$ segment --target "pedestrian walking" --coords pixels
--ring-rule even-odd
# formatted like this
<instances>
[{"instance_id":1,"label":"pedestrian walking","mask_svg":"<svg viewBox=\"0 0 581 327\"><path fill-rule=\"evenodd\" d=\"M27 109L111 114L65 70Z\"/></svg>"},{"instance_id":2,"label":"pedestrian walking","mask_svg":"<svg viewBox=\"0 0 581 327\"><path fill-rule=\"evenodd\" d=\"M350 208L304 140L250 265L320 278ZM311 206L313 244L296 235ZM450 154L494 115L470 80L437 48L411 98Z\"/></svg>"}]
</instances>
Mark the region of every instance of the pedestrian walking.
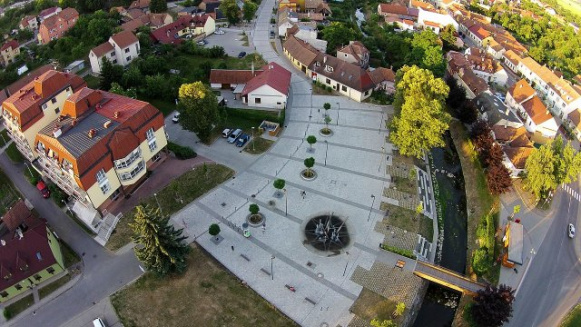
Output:
<instances>
[{"instance_id":1,"label":"pedestrian walking","mask_svg":"<svg viewBox=\"0 0 581 327\"><path fill-rule=\"evenodd\" d=\"M306 195L306 191L303 190L301 191L302 199L305 199Z\"/></svg>"},{"instance_id":2,"label":"pedestrian walking","mask_svg":"<svg viewBox=\"0 0 581 327\"><path fill-rule=\"evenodd\" d=\"M231 249L233 252L234 250L234 246L232 244Z\"/></svg>"}]
</instances>

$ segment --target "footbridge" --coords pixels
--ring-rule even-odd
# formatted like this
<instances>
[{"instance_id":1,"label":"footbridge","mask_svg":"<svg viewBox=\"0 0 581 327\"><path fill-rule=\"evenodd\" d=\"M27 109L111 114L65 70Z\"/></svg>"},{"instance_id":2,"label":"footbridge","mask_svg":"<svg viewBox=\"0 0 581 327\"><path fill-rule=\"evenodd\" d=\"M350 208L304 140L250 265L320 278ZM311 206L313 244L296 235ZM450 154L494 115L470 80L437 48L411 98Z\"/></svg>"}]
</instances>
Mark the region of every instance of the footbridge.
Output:
<instances>
[{"instance_id":1,"label":"footbridge","mask_svg":"<svg viewBox=\"0 0 581 327\"><path fill-rule=\"evenodd\" d=\"M481 283L475 282L463 275L451 270L442 267L418 260L414 270L414 274L422 278L444 286L461 292L465 294L476 294L478 290L484 289L486 285Z\"/></svg>"}]
</instances>

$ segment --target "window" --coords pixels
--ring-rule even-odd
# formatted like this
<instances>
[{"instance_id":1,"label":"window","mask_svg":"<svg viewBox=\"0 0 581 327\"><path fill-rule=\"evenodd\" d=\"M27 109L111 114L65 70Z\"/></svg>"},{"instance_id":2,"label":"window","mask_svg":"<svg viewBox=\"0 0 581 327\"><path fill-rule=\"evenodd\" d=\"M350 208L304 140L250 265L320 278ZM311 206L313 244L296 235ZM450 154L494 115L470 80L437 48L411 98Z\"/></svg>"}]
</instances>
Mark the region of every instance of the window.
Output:
<instances>
[{"instance_id":1,"label":"window","mask_svg":"<svg viewBox=\"0 0 581 327\"><path fill-rule=\"evenodd\" d=\"M255 98L255 102L256 104L260 104L261 102L261 98Z\"/></svg>"},{"instance_id":2,"label":"window","mask_svg":"<svg viewBox=\"0 0 581 327\"><path fill-rule=\"evenodd\" d=\"M56 98L52 98L51 101L52 105L53 104L57 102Z\"/></svg>"},{"instance_id":3,"label":"window","mask_svg":"<svg viewBox=\"0 0 581 327\"><path fill-rule=\"evenodd\" d=\"M140 173L145 167L145 162L142 160L141 160L136 167L129 172L121 174L119 178L123 181L131 180L132 179Z\"/></svg>"},{"instance_id":4,"label":"window","mask_svg":"<svg viewBox=\"0 0 581 327\"><path fill-rule=\"evenodd\" d=\"M331 84L330 78L329 80L327 77L326 82L326 84Z\"/></svg>"},{"instance_id":5,"label":"window","mask_svg":"<svg viewBox=\"0 0 581 327\"><path fill-rule=\"evenodd\" d=\"M111 57L115 56L115 52L112 52L108 55Z\"/></svg>"},{"instance_id":6,"label":"window","mask_svg":"<svg viewBox=\"0 0 581 327\"><path fill-rule=\"evenodd\" d=\"M46 110L48 106L47 103L45 103L42 105L42 109L45 110Z\"/></svg>"},{"instance_id":7,"label":"window","mask_svg":"<svg viewBox=\"0 0 581 327\"><path fill-rule=\"evenodd\" d=\"M161 155L159 153L155 154L152 158L152 161L155 162L159 160L160 158L161 160Z\"/></svg>"},{"instance_id":8,"label":"window","mask_svg":"<svg viewBox=\"0 0 581 327\"><path fill-rule=\"evenodd\" d=\"M110 185L107 177L104 170L102 168L101 170L97 172L96 177L98 183L101 190L103 194L106 194L110 189Z\"/></svg>"},{"instance_id":9,"label":"window","mask_svg":"<svg viewBox=\"0 0 581 327\"><path fill-rule=\"evenodd\" d=\"M129 53L130 49L128 48L124 49L125 54L126 53Z\"/></svg>"},{"instance_id":10,"label":"window","mask_svg":"<svg viewBox=\"0 0 581 327\"><path fill-rule=\"evenodd\" d=\"M54 109L56 110L54 110L57 115L60 111L60 108L58 107L56 108Z\"/></svg>"},{"instance_id":11,"label":"window","mask_svg":"<svg viewBox=\"0 0 581 327\"><path fill-rule=\"evenodd\" d=\"M369 90L364 93L365 95L369 95L370 91Z\"/></svg>"},{"instance_id":12,"label":"window","mask_svg":"<svg viewBox=\"0 0 581 327\"><path fill-rule=\"evenodd\" d=\"M53 267L50 267L46 269L47 272L51 274L54 274L55 271Z\"/></svg>"},{"instance_id":13,"label":"window","mask_svg":"<svg viewBox=\"0 0 581 327\"><path fill-rule=\"evenodd\" d=\"M341 88L342 91L346 92L347 91L347 87L344 85L342 85Z\"/></svg>"},{"instance_id":14,"label":"window","mask_svg":"<svg viewBox=\"0 0 581 327\"><path fill-rule=\"evenodd\" d=\"M113 64L117 64L117 60L116 59L112 61Z\"/></svg>"},{"instance_id":15,"label":"window","mask_svg":"<svg viewBox=\"0 0 581 327\"><path fill-rule=\"evenodd\" d=\"M146 133L146 138L147 138L150 151L152 151L156 149L157 147L155 135L153 128L150 128Z\"/></svg>"},{"instance_id":16,"label":"window","mask_svg":"<svg viewBox=\"0 0 581 327\"><path fill-rule=\"evenodd\" d=\"M114 191L110 197L111 200L115 200L119 197L120 193L120 189L118 189Z\"/></svg>"},{"instance_id":17,"label":"window","mask_svg":"<svg viewBox=\"0 0 581 327\"><path fill-rule=\"evenodd\" d=\"M131 61L132 57L131 56L127 56L129 57L126 57L126 61Z\"/></svg>"},{"instance_id":18,"label":"window","mask_svg":"<svg viewBox=\"0 0 581 327\"><path fill-rule=\"evenodd\" d=\"M148 146L149 146L150 151L154 151L157 147L156 141L154 140L155 141L149 142Z\"/></svg>"},{"instance_id":19,"label":"window","mask_svg":"<svg viewBox=\"0 0 581 327\"><path fill-rule=\"evenodd\" d=\"M119 169L127 167L131 165L134 161L140 157L141 153L140 149L138 148L137 148L124 158L123 159L117 160L114 162L117 169L118 168Z\"/></svg>"}]
</instances>

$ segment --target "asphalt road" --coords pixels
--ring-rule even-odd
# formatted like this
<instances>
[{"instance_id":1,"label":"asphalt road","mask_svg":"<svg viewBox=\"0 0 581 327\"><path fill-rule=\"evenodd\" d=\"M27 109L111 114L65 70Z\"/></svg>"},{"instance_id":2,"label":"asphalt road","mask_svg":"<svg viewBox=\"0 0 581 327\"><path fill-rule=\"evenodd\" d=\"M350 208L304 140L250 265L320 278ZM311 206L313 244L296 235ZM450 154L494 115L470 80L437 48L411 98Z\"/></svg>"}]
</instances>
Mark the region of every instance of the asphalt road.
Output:
<instances>
[{"instance_id":1,"label":"asphalt road","mask_svg":"<svg viewBox=\"0 0 581 327\"><path fill-rule=\"evenodd\" d=\"M83 262L82 276L74 286L51 301L38 308L34 314L19 316L7 324L11 326L61 326L78 314L89 309L102 299L139 277L142 273L139 267L139 263L132 250L118 256L101 247L70 218L50 200L42 198L39 193L25 178L23 174L24 165L14 165L4 153L0 157L0 167L20 191L34 206L41 216L45 218L61 239L70 245L72 249L82 256Z\"/></svg>"},{"instance_id":2,"label":"asphalt road","mask_svg":"<svg viewBox=\"0 0 581 327\"><path fill-rule=\"evenodd\" d=\"M581 300L581 267L579 259L581 254L581 243L579 234L572 240L567 237L567 224L572 223L579 229L581 225L579 202L560 188L552 204L556 209L553 217L553 221L545 238L534 258L528 270L516 297L513 308L513 316L507 326L523 327L534 326L557 326L570 309ZM579 193L579 186L577 182L570 185L575 191Z\"/></svg>"}]
</instances>

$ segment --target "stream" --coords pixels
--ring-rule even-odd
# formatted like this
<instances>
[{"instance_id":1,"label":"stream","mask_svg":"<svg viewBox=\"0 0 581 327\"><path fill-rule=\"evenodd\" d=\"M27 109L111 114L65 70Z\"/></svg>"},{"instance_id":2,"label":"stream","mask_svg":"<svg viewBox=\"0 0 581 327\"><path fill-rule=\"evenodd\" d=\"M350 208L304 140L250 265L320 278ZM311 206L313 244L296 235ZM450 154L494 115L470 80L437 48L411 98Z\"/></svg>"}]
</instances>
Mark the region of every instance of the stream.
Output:
<instances>
[{"instance_id":1,"label":"stream","mask_svg":"<svg viewBox=\"0 0 581 327\"><path fill-rule=\"evenodd\" d=\"M448 132L445 138L447 144L445 148L436 148L431 151L432 159L432 174L435 174L439 188L439 196L436 195L436 201L440 201L442 207L444 235L442 245L441 256L437 256L436 263L443 267L453 270L461 274L465 274L467 241L466 200L464 183L460 161L453 143ZM417 327L438 327L451 326L460 297L461 293L430 282L421 307L414 324Z\"/></svg>"}]
</instances>

